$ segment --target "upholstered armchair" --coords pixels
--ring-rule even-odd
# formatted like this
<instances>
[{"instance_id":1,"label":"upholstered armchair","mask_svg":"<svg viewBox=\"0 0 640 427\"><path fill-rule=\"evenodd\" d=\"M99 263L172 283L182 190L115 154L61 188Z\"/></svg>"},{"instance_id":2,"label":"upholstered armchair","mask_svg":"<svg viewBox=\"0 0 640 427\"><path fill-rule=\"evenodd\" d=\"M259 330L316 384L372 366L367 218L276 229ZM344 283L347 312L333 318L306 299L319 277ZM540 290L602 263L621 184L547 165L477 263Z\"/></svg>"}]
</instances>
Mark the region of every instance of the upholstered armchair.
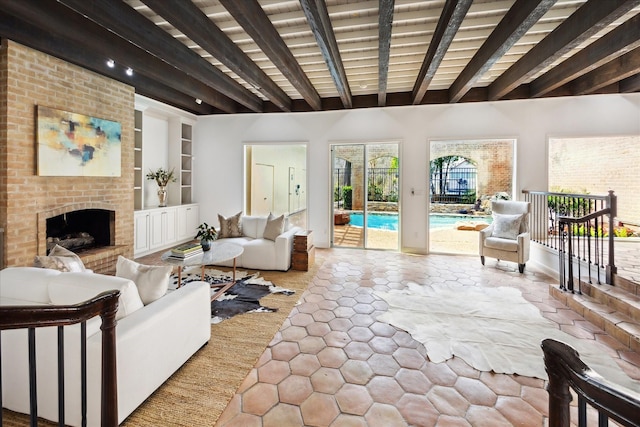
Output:
<instances>
[{"instance_id":1,"label":"upholstered armchair","mask_svg":"<svg viewBox=\"0 0 640 427\"><path fill-rule=\"evenodd\" d=\"M482 264L485 265L485 256L518 263L519 272L523 274L525 265L529 258L530 250L529 215L531 208L530 202L503 200L496 200L491 203L493 214L493 221L490 226L480 231L479 236L479 252Z\"/></svg>"}]
</instances>

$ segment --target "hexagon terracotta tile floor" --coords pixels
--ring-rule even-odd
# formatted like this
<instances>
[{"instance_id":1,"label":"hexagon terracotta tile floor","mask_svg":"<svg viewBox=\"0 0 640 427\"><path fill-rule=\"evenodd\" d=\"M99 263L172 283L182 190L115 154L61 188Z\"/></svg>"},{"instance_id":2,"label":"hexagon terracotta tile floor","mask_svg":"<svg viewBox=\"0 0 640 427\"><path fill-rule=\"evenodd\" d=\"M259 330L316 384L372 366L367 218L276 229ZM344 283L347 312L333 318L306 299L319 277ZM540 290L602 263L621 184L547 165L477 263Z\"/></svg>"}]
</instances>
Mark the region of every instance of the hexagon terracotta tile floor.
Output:
<instances>
[{"instance_id":1,"label":"hexagon terracotta tile floor","mask_svg":"<svg viewBox=\"0 0 640 427\"><path fill-rule=\"evenodd\" d=\"M489 261L484 268L476 257L436 255L425 256L344 249L322 250L323 264L296 306L229 404L217 423L219 427L246 426L337 426L545 426L548 401L544 380L519 376L477 371L457 357L436 365L428 360L424 347L408 334L376 319L386 308L386 303L373 295L374 290L402 289L410 281L418 283L441 283L454 282L468 286L486 287L509 286L520 289L524 297L538 307L546 318L568 333L582 339L599 341L629 376L640 380L640 356L621 345L602 331L556 301L549 295L548 286L552 279L529 266L523 275L518 274L515 263Z\"/></svg>"}]
</instances>

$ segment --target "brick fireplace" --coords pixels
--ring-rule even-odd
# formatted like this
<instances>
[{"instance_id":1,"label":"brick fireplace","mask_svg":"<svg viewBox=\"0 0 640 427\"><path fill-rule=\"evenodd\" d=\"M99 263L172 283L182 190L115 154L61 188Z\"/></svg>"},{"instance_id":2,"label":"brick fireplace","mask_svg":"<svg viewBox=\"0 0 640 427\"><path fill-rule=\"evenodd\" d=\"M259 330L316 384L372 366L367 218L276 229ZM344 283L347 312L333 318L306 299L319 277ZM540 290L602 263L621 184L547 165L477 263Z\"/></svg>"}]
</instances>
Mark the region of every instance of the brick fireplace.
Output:
<instances>
[{"instance_id":1,"label":"brick fireplace","mask_svg":"<svg viewBox=\"0 0 640 427\"><path fill-rule=\"evenodd\" d=\"M113 219L110 229L109 244L81 252L80 255L87 267L97 272L112 272L118 255L133 257L133 188L134 88L3 38L0 45L0 228L4 228L4 266L32 266L34 255L46 255L46 219L78 210L93 209L109 211ZM85 114L119 122L122 128L121 177L46 177L37 175L36 152L36 105Z\"/></svg>"}]
</instances>

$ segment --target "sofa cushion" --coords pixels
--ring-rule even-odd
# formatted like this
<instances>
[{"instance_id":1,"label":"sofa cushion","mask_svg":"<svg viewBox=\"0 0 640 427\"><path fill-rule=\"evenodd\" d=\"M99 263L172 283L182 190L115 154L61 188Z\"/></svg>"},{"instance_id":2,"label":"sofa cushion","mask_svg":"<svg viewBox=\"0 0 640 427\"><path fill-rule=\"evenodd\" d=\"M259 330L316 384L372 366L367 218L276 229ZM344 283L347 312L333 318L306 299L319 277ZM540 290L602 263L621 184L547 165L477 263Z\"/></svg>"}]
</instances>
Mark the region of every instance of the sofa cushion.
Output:
<instances>
[{"instance_id":1,"label":"sofa cushion","mask_svg":"<svg viewBox=\"0 0 640 427\"><path fill-rule=\"evenodd\" d=\"M243 216L241 222L242 220L242 232L243 236L248 237L254 239L258 239L263 238L263 234L267 221L267 216Z\"/></svg>"},{"instance_id":2,"label":"sofa cushion","mask_svg":"<svg viewBox=\"0 0 640 427\"><path fill-rule=\"evenodd\" d=\"M76 273L64 273L57 276L52 277L49 282L48 289L49 297L52 303L58 305L66 305L77 304L88 300L103 292L116 289L120 291L119 304L116 319L121 319L144 306L137 289L133 281L126 279L117 277L98 274Z\"/></svg>"},{"instance_id":3,"label":"sofa cushion","mask_svg":"<svg viewBox=\"0 0 640 427\"><path fill-rule=\"evenodd\" d=\"M267 221L264 229L263 238L274 241L284 231L285 219L284 215L280 215L277 219L271 212L267 219Z\"/></svg>"},{"instance_id":4,"label":"sofa cushion","mask_svg":"<svg viewBox=\"0 0 640 427\"><path fill-rule=\"evenodd\" d=\"M172 266L154 266L144 265L128 259L122 256L118 256L116 267L116 276L130 280L134 282L138 290L139 295L144 305L146 305L160 298L166 294L168 287L171 274L173 269Z\"/></svg>"},{"instance_id":5,"label":"sofa cushion","mask_svg":"<svg viewBox=\"0 0 640 427\"><path fill-rule=\"evenodd\" d=\"M273 269L276 264L276 251L275 242L267 239L253 239L253 240L246 242L243 246L244 251L241 257L241 265L245 267L252 266L249 268L261 269L266 270Z\"/></svg>"},{"instance_id":6,"label":"sofa cushion","mask_svg":"<svg viewBox=\"0 0 640 427\"><path fill-rule=\"evenodd\" d=\"M494 237L515 240L518 236L523 215L519 214L501 214L493 213L493 226L492 237Z\"/></svg>"},{"instance_id":7,"label":"sofa cushion","mask_svg":"<svg viewBox=\"0 0 640 427\"><path fill-rule=\"evenodd\" d=\"M0 271L0 298L8 298L29 301L35 303L50 303L48 288L48 283L51 278L61 274L59 270L31 267L9 267Z\"/></svg>"},{"instance_id":8,"label":"sofa cushion","mask_svg":"<svg viewBox=\"0 0 640 427\"><path fill-rule=\"evenodd\" d=\"M220 225L219 233L218 234L218 238L241 237L242 235L242 229L241 216L242 212L240 212L235 215L226 219L222 215L218 214L218 218Z\"/></svg>"},{"instance_id":9,"label":"sofa cushion","mask_svg":"<svg viewBox=\"0 0 640 427\"><path fill-rule=\"evenodd\" d=\"M56 244L50 251L48 256L36 256L34 259L34 267L46 268L58 270L64 272L81 272L85 271L84 264L78 255L71 251Z\"/></svg>"}]
</instances>

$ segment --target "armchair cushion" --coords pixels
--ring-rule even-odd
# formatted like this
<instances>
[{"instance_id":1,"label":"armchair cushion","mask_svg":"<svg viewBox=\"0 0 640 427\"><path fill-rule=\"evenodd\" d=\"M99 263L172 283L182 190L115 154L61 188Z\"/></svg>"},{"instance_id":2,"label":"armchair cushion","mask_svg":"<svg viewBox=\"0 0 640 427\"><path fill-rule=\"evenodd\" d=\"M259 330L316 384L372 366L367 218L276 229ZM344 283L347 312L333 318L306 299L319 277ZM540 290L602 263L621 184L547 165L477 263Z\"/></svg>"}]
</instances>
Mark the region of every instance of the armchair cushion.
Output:
<instances>
[{"instance_id":1,"label":"armchair cushion","mask_svg":"<svg viewBox=\"0 0 640 427\"><path fill-rule=\"evenodd\" d=\"M513 239L509 239L492 237L487 237L484 242L484 247L498 250L512 252L518 252L518 244L517 240Z\"/></svg>"},{"instance_id":2,"label":"armchair cushion","mask_svg":"<svg viewBox=\"0 0 640 427\"><path fill-rule=\"evenodd\" d=\"M514 240L516 240L519 233L523 215L519 214L501 214L493 213L493 226L492 237Z\"/></svg>"}]
</instances>

